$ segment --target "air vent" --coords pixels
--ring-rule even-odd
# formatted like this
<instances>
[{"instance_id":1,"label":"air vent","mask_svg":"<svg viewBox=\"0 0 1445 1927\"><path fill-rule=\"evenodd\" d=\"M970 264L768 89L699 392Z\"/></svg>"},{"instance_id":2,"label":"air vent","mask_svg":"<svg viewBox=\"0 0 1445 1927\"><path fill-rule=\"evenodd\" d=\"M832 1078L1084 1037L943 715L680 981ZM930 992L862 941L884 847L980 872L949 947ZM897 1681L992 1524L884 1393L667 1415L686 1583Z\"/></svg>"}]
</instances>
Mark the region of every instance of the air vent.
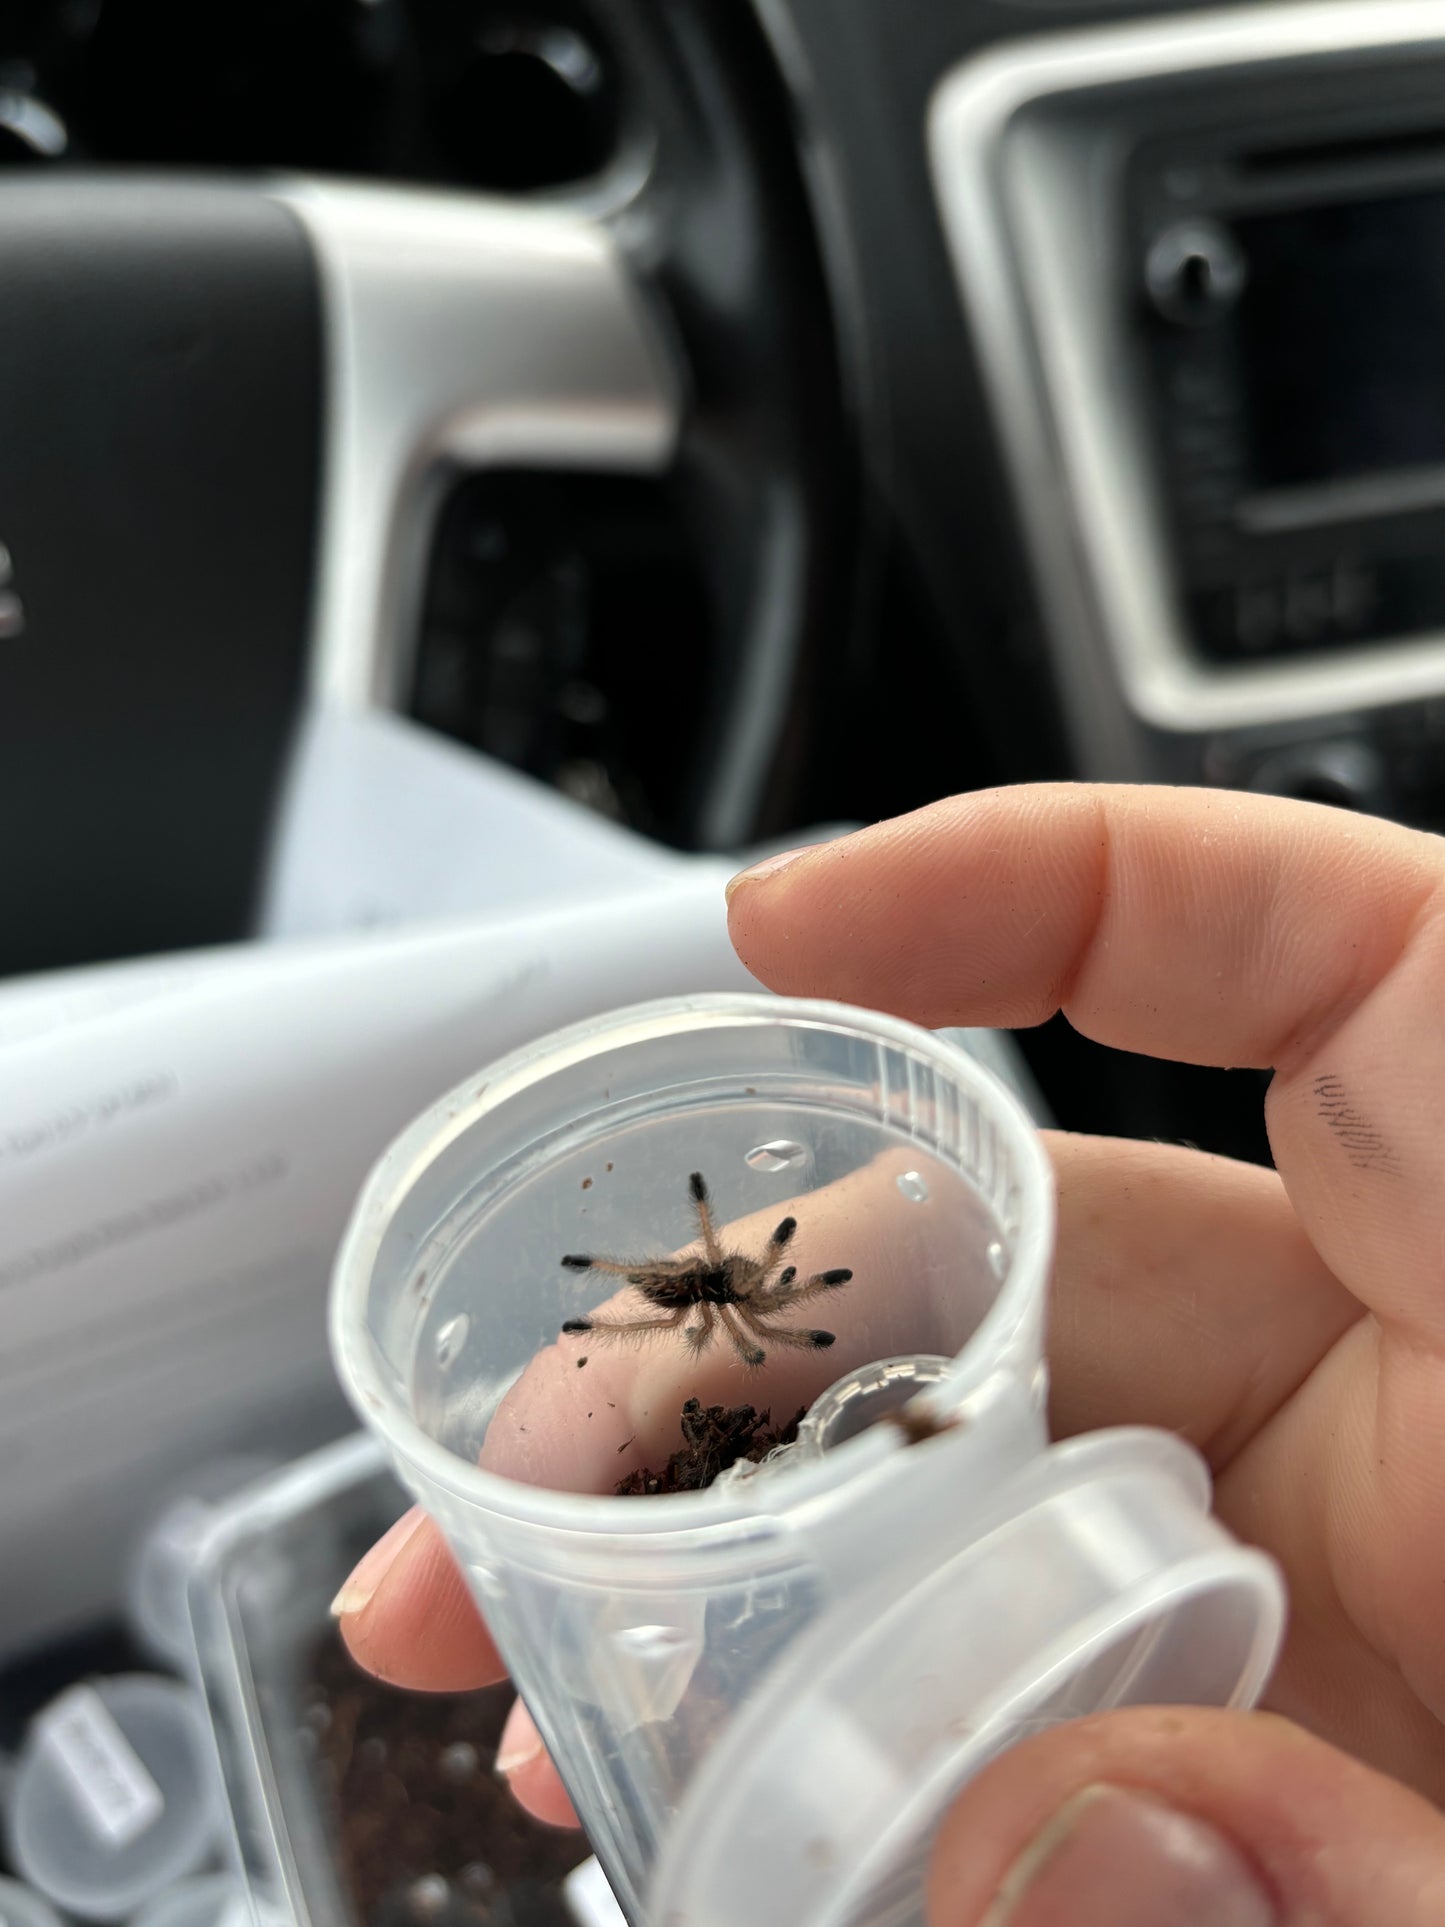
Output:
<instances>
[{"instance_id":1,"label":"air vent","mask_svg":"<svg viewBox=\"0 0 1445 1927\"><path fill-rule=\"evenodd\" d=\"M687 808L708 732L707 691L713 663L709 608L697 564L679 525L665 481L633 477L491 473L460 482L441 518L431 569L409 707L416 719L557 787L600 812L674 844L686 843Z\"/></svg>"}]
</instances>

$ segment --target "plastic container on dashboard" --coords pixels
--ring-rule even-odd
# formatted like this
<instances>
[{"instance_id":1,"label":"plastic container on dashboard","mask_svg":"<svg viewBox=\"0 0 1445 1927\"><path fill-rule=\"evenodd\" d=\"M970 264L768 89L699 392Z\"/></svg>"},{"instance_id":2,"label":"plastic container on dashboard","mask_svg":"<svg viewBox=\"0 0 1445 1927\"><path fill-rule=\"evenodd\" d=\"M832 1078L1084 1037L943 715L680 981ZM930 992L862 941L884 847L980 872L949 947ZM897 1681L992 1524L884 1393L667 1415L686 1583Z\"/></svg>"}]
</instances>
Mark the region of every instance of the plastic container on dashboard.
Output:
<instances>
[{"instance_id":1,"label":"plastic container on dashboard","mask_svg":"<svg viewBox=\"0 0 1445 1927\"><path fill-rule=\"evenodd\" d=\"M238 1454L202 1464L168 1494L144 1530L133 1551L126 1576L123 1605L127 1625L140 1646L155 1661L189 1674L193 1664L193 1640L186 1602L189 1580L205 1537L226 1504L247 1487L274 1470L276 1462L260 1455Z\"/></svg>"},{"instance_id":2,"label":"plastic container on dashboard","mask_svg":"<svg viewBox=\"0 0 1445 1927\"><path fill-rule=\"evenodd\" d=\"M62 1910L88 1921L120 1921L167 1887L207 1866L218 1848L223 1816L220 1787L203 1707L194 1692L174 1681L145 1673L90 1680L67 1689L34 1717L20 1754L4 1822L10 1859L26 1881Z\"/></svg>"},{"instance_id":3,"label":"plastic container on dashboard","mask_svg":"<svg viewBox=\"0 0 1445 1927\"><path fill-rule=\"evenodd\" d=\"M5 1927L63 1927L62 1917L51 1904L31 1888L0 1875L0 1922Z\"/></svg>"},{"instance_id":4,"label":"plastic container on dashboard","mask_svg":"<svg viewBox=\"0 0 1445 1927\"><path fill-rule=\"evenodd\" d=\"M345 1660L328 1606L348 1571L408 1503L371 1435L360 1432L277 1472L234 1501L209 1536L191 1583L190 1602L202 1682L221 1759L251 1912L258 1927L394 1927L397 1921L478 1923L478 1917L568 1927L575 1912L565 1878L590 1850L580 1834L531 1821L517 1808L491 1768L512 1695L505 1685L470 1693L408 1695L363 1679Z\"/></svg>"}]
</instances>

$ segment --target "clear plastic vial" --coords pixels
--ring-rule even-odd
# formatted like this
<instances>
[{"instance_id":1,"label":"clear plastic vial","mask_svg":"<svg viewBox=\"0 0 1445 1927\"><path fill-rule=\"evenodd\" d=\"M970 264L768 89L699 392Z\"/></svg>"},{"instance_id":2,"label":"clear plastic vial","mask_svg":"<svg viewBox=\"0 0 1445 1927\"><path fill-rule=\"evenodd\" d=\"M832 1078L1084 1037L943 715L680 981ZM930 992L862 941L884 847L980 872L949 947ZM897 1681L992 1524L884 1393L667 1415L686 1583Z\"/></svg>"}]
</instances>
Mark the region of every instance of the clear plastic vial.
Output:
<instances>
[{"instance_id":1,"label":"clear plastic vial","mask_svg":"<svg viewBox=\"0 0 1445 1927\"><path fill-rule=\"evenodd\" d=\"M223 1505L274 1468L274 1461L258 1455L239 1454L200 1465L169 1494L147 1525L132 1552L122 1600L127 1626L149 1657L188 1676L194 1671L194 1642L186 1603L187 1589L201 1548Z\"/></svg>"},{"instance_id":2,"label":"clear plastic vial","mask_svg":"<svg viewBox=\"0 0 1445 1927\"><path fill-rule=\"evenodd\" d=\"M0 1922L5 1927L63 1927L61 1917L41 1895L15 1881L0 1876Z\"/></svg>"},{"instance_id":3,"label":"clear plastic vial","mask_svg":"<svg viewBox=\"0 0 1445 1927\"><path fill-rule=\"evenodd\" d=\"M56 1906L87 1921L120 1921L161 1890L205 1866L218 1846L222 1817L219 1781L204 1710L195 1693L173 1681L144 1673L89 1681L66 1690L33 1720L20 1755L4 1826L10 1857L19 1873Z\"/></svg>"},{"instance_id":4,"label":"clear plastic vial","mask_svg":"<svg viewBox=\"0 0 1445 1927\"><path fill-rule=\"evenodd\" d=\"M370 1178L339 1255L333 1304L334 1351L349 1394L448 1539L561 1771L618 1900L634 1927L871 1927L911 1918L933 1830L962 1783L1018 1737L1073 1714L1133 1702L1249 1703L1268 1675L1283 1622L1280 1582L1268 1559L1236 1546L1208 1515L1208 1476L1192 1451L1164 1434L1116 1431L1051 1448L1044 1419L1043 1325L1053 1241L1052 1175L1042 1144L1017 1098L953 1044L901 1022L846 1007L745 996L671 1001L599 1018L518 1053L460 1086L400 1138ZM687 1402L766 1408L775 1427L805 1410L795 1443L694 1493L617 1497L619 1479L666 1463ZM703 1256L712 1235L713 1259L690 1272L700 1298L674 1321L630 1279L641 1260ZM717 1253L753 1261L740 1279L762 1326L720 1309ZM610 1273L575 1261L614 1258Z\"/></svg>"}]
</instances>

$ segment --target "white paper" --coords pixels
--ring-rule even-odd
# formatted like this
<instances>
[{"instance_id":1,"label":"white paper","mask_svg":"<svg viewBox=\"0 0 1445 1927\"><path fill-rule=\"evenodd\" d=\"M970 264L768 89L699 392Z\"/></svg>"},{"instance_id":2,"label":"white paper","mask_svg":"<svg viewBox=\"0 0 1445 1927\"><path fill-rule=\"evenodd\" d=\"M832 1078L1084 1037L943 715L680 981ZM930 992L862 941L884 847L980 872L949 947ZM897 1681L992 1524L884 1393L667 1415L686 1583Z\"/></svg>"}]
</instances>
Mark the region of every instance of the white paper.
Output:
<instances>
[{"instance_id":1,"label":"white paper","mask_svg":"<svg viewBox=\"0 0 1445 1927\"><path fill-rule=\"evenodd\" d=\"M127 994L118 1002L69 991L69 1012L0 1048L0 1653L82 1621L113 1600L126 1551L179 1462L263 1443L274 1454L302 1451L339 1432L347 1421L325 1350L325 1299L334 1248L367 1170L399 1129L443 1091L513 1046L592 1013L659 995L753 987L727 942L722 889L728 865L692 862L672 886L612 900L324 942L251 945L193 961L120 966ZM34 982L13 993L34 1012L45 1000Z\"/></svg>"},{"instance_id":2,"label":"white paper","mask_svg":"<svg viewBox=\"0 0 1445 1927\"><path fill-rule=\"evenodd\" d=\"M588 901L666 884L687 873L691 861L604 819L513 770L390 712L318 709L309 714L298 733L273 845L260 922L262 937L311 936L398 925L420 918L535 908L548 901Z\"/></svg>"},{"instance_id":3,"label":"white paper","mask_svg":"<svg viewBox=\"0 0 1445 1927\"><path fill-rule=\"evenodd\" d=\"M398 1130L444 1090L501 1053L568 1021L649 996L754 987L727 943L722 886L733 864L679 856L605 822L537 784L393 715L313 711L300 728L276 820L258 943L0 983L0 1657L84 1622L115 1604L130 1547L174 1484L176 1466L258 1447L279 1458L333 1439L351 1423L326 1356L324 1304L335 1245L368 1168Z\"/></svg>"},{"instance_id":4,"label":"white paper","mask_svg":"<svg viewBox=\"0 0 1445 1927\"><path fill-rule=\"evenodd\" d=\"M128 1846L164 1815L165 1800L158 1786L100 1697L90 1687L76 1686L56 1699L36 1721L38 1740L66 1776L84 1818L99 1837L117 1850Z\"/></svg>"}]
</instances>

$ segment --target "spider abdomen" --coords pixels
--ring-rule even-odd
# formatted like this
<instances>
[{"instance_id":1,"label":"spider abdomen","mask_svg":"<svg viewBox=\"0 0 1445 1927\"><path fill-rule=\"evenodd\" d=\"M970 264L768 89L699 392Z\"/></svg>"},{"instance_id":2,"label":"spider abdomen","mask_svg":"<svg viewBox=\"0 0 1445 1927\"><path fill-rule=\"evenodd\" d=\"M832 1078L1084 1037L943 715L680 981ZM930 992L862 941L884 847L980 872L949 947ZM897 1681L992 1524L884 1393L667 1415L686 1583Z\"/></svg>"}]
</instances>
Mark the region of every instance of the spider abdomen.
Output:
<instances>
[{"instance_id":1,"label":"spider abdomen","mask_svg":"<svg viewBox=\"0 0 1445 1927\"><path fill-rule=\"evenodd\" d=\"M659 1277L640 1272L629 1280L652 1304L665 1309L677 1309L701 1302L702 1295L696 1273L686 1273L673 1277Z\"/></svg>"},{"instance_id":2,"label":"spider abdomen","mask_svg":"<svg viewBox=\"0 0 1445 1927\"><path fill-rule=\"evenodd\" d=\"M732 1275L733 1267L730 1262L720 1266L699 1265L675 1277L659 1277L641 1273L631 1280L649 1301L660 1308L675 1309L694 1304L730 1305L738 1301L739 1293Z\"/></svg>"}]
</instances>

